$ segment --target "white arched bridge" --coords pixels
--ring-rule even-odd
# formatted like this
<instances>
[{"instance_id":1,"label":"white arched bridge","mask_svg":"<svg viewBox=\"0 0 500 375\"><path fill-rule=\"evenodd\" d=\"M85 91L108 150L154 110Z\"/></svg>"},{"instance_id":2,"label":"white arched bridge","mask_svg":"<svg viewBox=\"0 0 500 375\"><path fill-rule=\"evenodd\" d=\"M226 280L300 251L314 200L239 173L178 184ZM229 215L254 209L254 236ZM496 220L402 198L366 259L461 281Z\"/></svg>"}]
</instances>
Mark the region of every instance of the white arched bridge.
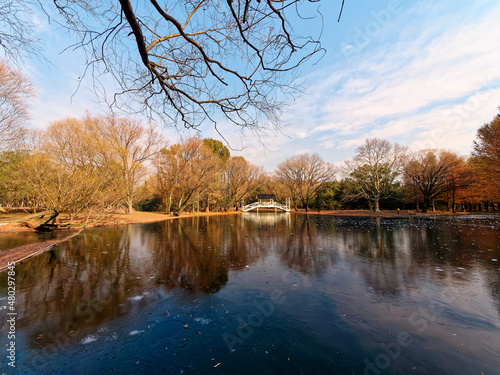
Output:
<instances>
[{"instance_id":1,"label":"white arched bridge","mask_svg":"<svg viewBox=\"0 0 500 375\"><path fill-rule=\"evenodd\" d=\"M290 212L290 199L288 198L286 199L286 203L282 204L274 200L274 195L273 198L264 199L260 199L256 202L255 202L242 206L242 211L247 212L253 210L257 210L258 213L259 208L269 209L280 210L284 212Z\"/></svg>"}]
</instances>

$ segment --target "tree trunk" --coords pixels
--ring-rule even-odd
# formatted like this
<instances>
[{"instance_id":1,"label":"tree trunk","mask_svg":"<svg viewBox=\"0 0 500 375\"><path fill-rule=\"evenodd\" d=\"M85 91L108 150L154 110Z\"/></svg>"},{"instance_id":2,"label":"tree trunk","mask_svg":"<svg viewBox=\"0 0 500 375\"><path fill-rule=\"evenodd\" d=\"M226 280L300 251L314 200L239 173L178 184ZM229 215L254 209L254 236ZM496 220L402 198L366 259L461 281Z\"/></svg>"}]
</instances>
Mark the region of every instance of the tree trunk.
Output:
<instances>
[{"instance_id":1,"label":"tree trunk","mask_svg":"<svg viewBox=\"0 0 500 375\"><path fill-rule=\"evenodd\" d=\"M380 212L379 203L379 198L377 198L374 200L375 206L375 212Z\"/></svg>"},{"instance_id":2,"label":"tree trunk","mask_svg":"<svg viewBox=\"0 0 500 375\"><path fill-rule=\"evenodd\" d=\"M172 205L172 198L173 190L170 190L170 193L167 205L167 213L168 215L171 211Z\"/></svg>"},{"instance_id":3,"label":"tree trunk","mask_svg":"<svg viewBox=\"0 0 500 375\"><path fill-rule=\"evenodd\" d=\"M127 197L127 214L132 214L133 210L133 203L131 197Z\"/></svg>"},{"instance_id":4,"label":"tree trunk","mask_svg":"<svg viewBox=\"0 0 500 375\"><path fill-rule=\"evenodd\" d=\"M40 231L50 231L54 229L55 227L55 225L49 225L48 223L56 218L59 214L60 213L56 210L54 210L52 214L47 218L40 223L35 227L35 230Z\"/></svg>"},{"instance_id":5,"label":"tree trunk","mask_svg":"<svg viewBox=\"0 0 500 375\"><path fill-rule=\"evenodd\" d=\"M452 192L452 213L456 213L455 204L456 204L456 200L455 187Z\"/></svg>"},{"instance_id":6,"label":"tree trunk","mask_svg":"<svg viewBox=\"0 0 500 375\"><path fill-rule=\"evenodd\" d=\"M427 213L427 211L429 204L429 200L428 198L424 198L423 200L422 207L422 213Z\"/></svg>"},{"instance_id":7,"label":"tree trunk","mask_svg":"<svg viewBox=\"0 0 500 375\"><path fill-rule=\"evenodd\" d=\"M415 187L414 188L415 197L416 203L416 212L420 211L419 210L419 205L418 194Z\"/></svg>"}]
</instances>

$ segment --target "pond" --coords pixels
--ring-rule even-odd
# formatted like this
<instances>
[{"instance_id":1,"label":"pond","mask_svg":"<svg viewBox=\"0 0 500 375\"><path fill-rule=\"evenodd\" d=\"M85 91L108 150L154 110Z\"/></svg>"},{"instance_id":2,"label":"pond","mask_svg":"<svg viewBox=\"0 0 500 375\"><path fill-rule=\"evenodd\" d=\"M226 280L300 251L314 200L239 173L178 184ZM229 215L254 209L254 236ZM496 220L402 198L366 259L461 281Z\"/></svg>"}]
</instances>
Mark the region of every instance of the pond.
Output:
<instances>
[{"instance_id":1,"label":"pond","mask_svg":"<svg viewBox=\"0 0 500 375\"><path fill-rule=\"evenodd\" d=\"M496 216L470 216L392 219L345 218L287 213L247 213L238 215L187 218L156 223L87 230L50 251L16 266L16 370L9 368L5 349L2 355L3 373L10 374L326 374L498 374L500 364L500 218ZM7 346L7 275L4 271L0 276L0 343Z\"/></svg>"}]
</instances>

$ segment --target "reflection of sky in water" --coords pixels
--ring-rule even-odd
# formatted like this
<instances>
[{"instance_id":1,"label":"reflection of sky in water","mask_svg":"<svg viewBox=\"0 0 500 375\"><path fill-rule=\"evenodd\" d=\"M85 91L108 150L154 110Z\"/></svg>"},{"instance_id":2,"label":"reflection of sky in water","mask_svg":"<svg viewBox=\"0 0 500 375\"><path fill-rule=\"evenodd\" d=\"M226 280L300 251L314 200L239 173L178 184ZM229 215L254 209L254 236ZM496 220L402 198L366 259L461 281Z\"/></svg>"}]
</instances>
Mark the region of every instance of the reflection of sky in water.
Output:
<instances>
[{"instance_id":1,"label":"reflection of sky in water","mask_svg":"<svg viewBox=\"0 0 500 375\"><path fill-rule=\"evenodd\" d=\"M417 219L367 219L306 216L273 212L185 219L115 228L89 230L49 252L17 266L18 360L30 369L50 373L104 373L116 371L147 373L208 373L218 362L217 373L315 373L362 374L371 363L384 368L384 347L396 350L397 336L406 331L413 342L396 352L384 372L389 374L494 373L500 364L500 269L500 224L494 217ZM0 299L6 295L6 273L0 277ZM5 337L7 327L4 319L0 334Z\"/></svg>"}]
</instances>

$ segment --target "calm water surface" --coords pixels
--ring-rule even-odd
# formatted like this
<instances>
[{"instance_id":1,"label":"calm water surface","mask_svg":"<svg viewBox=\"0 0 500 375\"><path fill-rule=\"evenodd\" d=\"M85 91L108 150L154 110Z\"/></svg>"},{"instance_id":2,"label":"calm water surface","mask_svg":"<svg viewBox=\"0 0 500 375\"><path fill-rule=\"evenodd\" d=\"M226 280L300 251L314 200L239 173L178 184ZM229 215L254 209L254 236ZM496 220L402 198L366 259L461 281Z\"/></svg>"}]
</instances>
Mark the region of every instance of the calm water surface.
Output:
<instances>
[{"instance_id":1,"label":"calm water surface","mask_svg":"<svg viewBox=\"0 0 500 375\"><path fill-rule=\"evenodd\" d=\"M28 244L33 243L50 240L56 240L61 239L70 235L75 232L68 230L59 230L61 231L47 232L30 232L8 233L0 233L0 252L12 249L16 247Z\"/></svg>"},{"instance_id":2,"label":"calm water surface","mask_svg":"<svg viewBox=\"0 0 500 375\"><path fill-rule=\"evenodd\" d=\"M17 266L16 370L8 369L5 349L1 356L3 373L12 374L435 374L500 374L500 218L496 216L443 217L419 219L353 219L287 214L249 214L182 219L150 224L88 230L48 252ZM7 340L7 274L0 274L0 343L4 349Z\"/></svg>"}]
</instances>

